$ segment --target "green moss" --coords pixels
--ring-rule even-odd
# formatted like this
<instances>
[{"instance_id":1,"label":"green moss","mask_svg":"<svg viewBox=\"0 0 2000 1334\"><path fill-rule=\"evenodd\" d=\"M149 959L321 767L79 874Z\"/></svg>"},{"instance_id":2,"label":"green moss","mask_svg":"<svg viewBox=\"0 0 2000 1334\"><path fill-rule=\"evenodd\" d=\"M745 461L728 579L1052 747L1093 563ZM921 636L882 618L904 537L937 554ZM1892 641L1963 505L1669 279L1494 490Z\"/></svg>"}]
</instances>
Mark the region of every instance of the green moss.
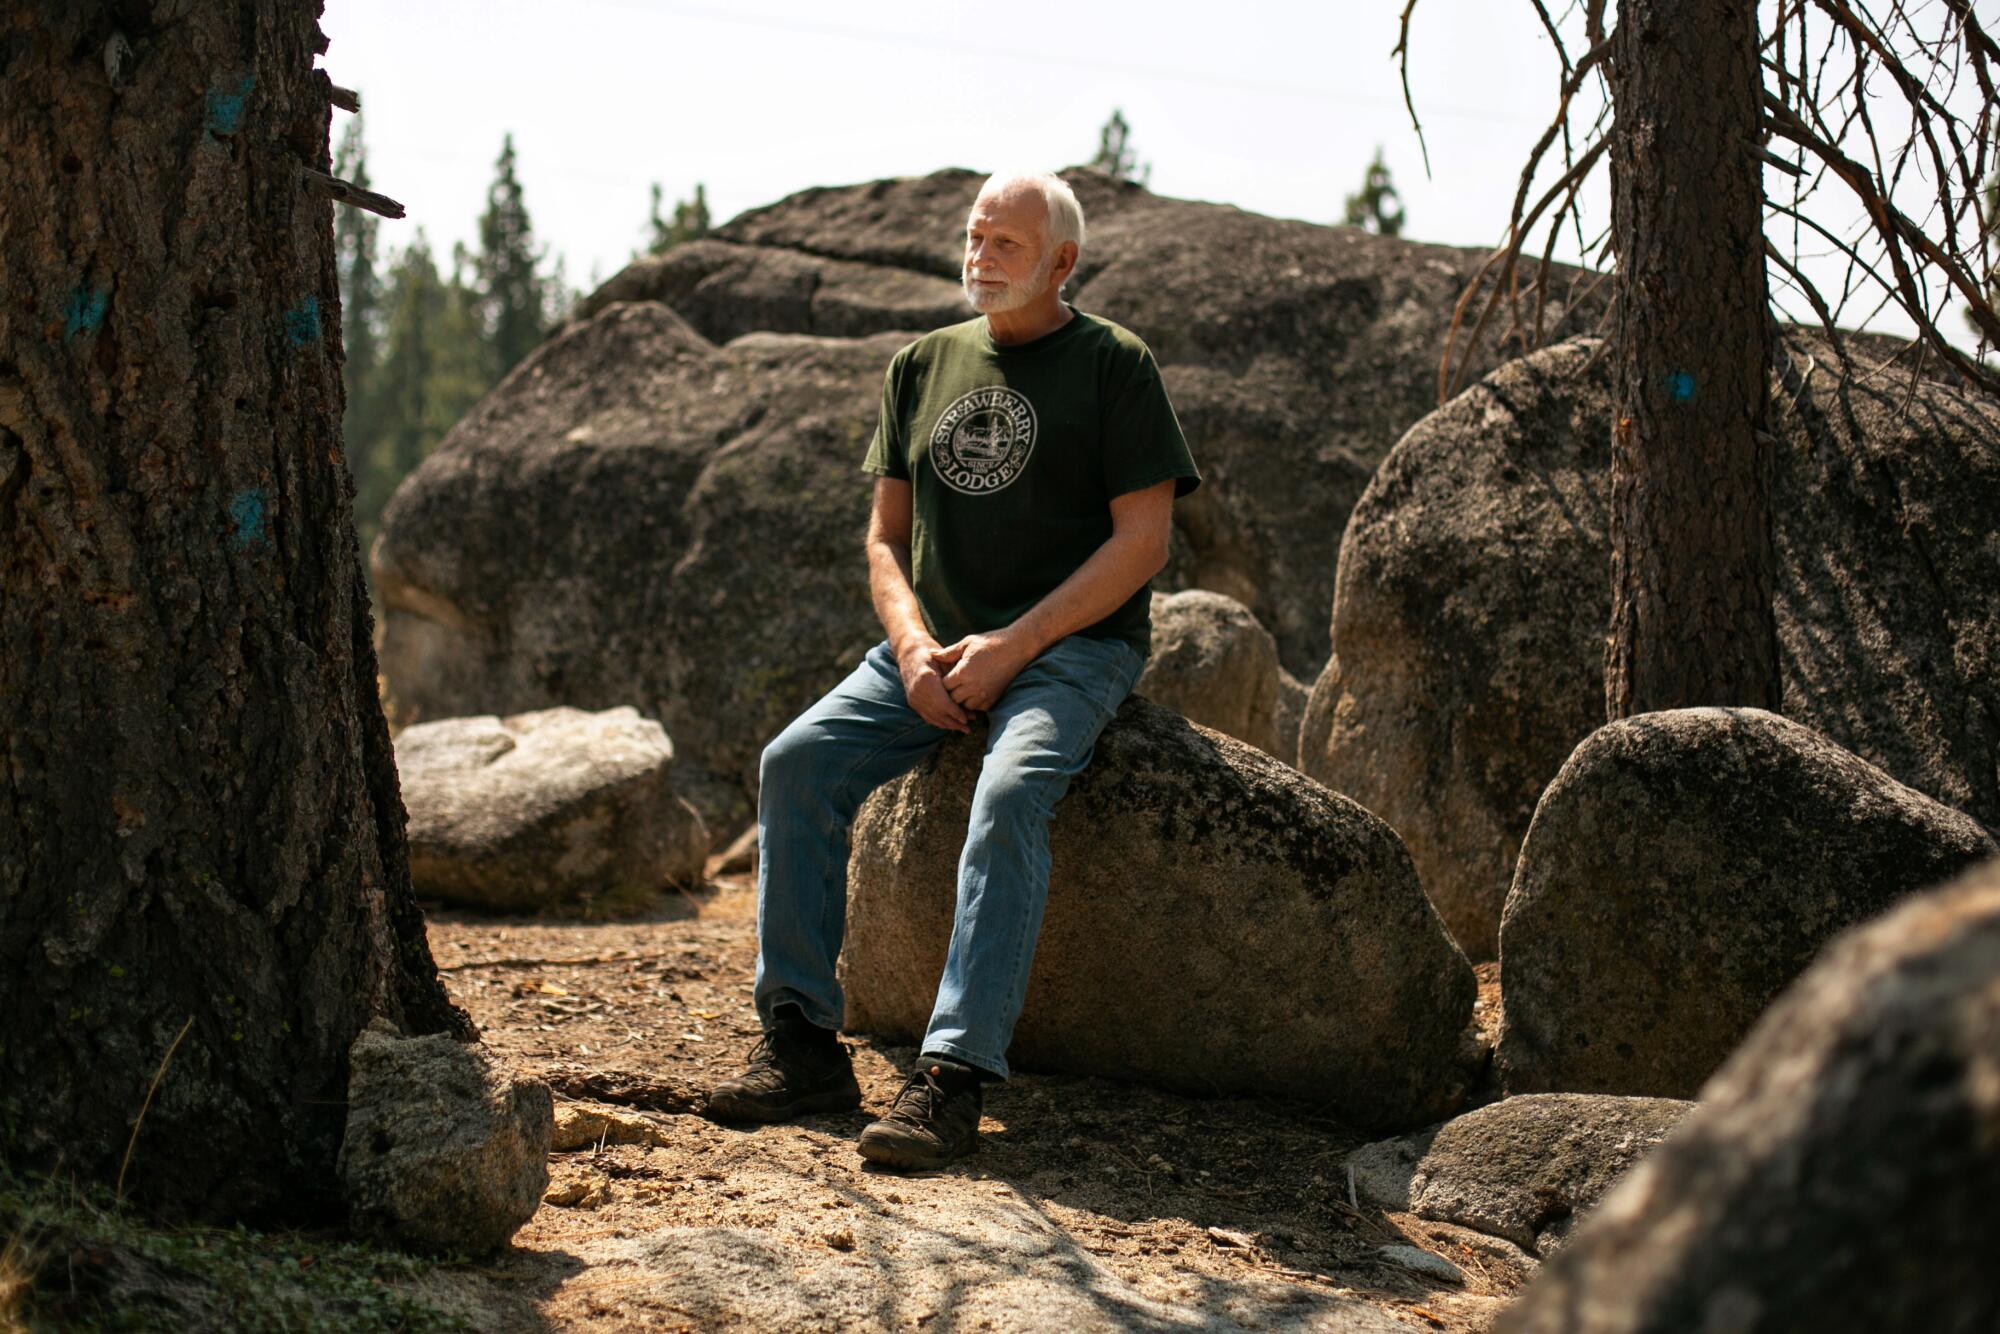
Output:
<instances>
[{"instance_id":1,"label":"green moss","mask_svg":"<svg viewBox=\"0 0 2000 1334\"><path fill-rule=\"evenodd\" d=\"M48 1181L25 1182L0 1169L0 1329L118 1331L209 1328L260 1334L299 1331L351 1334L472 1330L476 1327L461 1313L439 1309L415 1290L424 1277L443 1266L436 1262L316 1233L276 1232L156 1223L117 1203L106 1193Z\"/></svg>"}]
</instances>

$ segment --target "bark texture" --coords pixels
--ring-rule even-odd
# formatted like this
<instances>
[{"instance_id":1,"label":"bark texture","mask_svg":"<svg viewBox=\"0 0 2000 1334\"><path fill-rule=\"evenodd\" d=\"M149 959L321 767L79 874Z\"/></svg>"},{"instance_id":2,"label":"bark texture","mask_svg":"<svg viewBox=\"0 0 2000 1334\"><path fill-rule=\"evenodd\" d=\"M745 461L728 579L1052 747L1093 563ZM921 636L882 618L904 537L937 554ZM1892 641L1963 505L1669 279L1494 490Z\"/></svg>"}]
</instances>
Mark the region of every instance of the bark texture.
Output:
<instances>
[{"instance_id":1,"label":"bark texture","mask_svg":"<svg viewBox=\"0 0 2000 1334\"><path fill-rule=\"evenodd\" d=\"M1770 529L1770 453L1759 437L1772 332L1763 251L1761 166L1751 150L1759 138L1759 70L1755 0L1626 0L1613 41L1612 221L1618 254L1617 305L1618 412L1614 421L1611 522L1613 610L1604 684L1609 718L1681 706L1740 705L1778 709L1777 639L1772 607L1775 562Z\"/></svg>"},{"instance_id":2,"label":"bark texture","mask_svg":"<svg viewBox=\"0 0 2000 1334\"><path fill-rule=\"evenodd\" d=\"M310 1211L329 1194L344 1115L347 1049L373 1013L415 1032L470 1030L442 993L409 883L403 809L382 711L341 442L341 353L329 201L307 189L302 168L326 170L329 110L315 0L153 5L94 0L15 0L0 8L0 522L0 1153L17 1166L55 1162L101 1180L116 1177L154 1074L184 1026L135 1140L126 1191L172 1211L244 1217Z\"/></svg>"}]
</instances>

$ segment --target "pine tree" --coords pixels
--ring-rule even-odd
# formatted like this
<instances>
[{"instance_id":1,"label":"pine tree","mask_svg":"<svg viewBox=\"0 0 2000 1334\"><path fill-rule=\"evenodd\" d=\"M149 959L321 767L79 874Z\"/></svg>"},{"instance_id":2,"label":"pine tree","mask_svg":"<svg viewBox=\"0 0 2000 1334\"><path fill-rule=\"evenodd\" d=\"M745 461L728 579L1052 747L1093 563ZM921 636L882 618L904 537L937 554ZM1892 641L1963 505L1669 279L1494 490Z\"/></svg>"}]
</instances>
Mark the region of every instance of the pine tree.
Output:
<instances>
[{"instance_id":1,"label":"pine tree","mask_svg":"<svg viewBox=\"0 0 2000 1334\"><path fill-rule=\"evenodd\" d=\"M1101 129L1099 146L1089 165L1119 180L1147 184L1150 179L1151 163L1141 165L1130 143L1130 127L1121 110L1115 108Z\"/></svg>"},{"instance_id":2,"label":"pine tree","mask_svg":"<svg viewBox=\"0 0 2000 1334\"><path fill-rule=\"evenodd\" d=\"M373 390L381 359L382 280L377 268L379 218L373 213L345 205L334 210L334 241L341 305L345 360L343 373L346 401L342 430L351 475L360 476L361 461L377 428ZM333 174L365 189L370 185L361 117L358 113L347 122L334 163Z\"/></svg>"},{"instance_id":3,"label":"pine tree","mask_svg":"<svg viewBox=\"0 0 2000 1334\"><path fill-rule=\"evenodd\" d=\"M341 460L342 343L331 202L308 192L297 173L331 168L318 0L151 7L108 0L9 7L0 123L0 350L0 761L0 1162L13 1172L93 1178L172 1215L322 1219L335 1204L351 1042L378 1015L409 1034L470 1031L441 988L414 893L393 749L383 716ZM97 55L123 29L143 51L135 75L122 37L108 68Z\"/></svg>"},{"instance_id":4,"label":"pine tree","mask_svg":"<svg viewBox=\"0 0 2000 1334\"><path fill-rule=\"evenodd\" d=\"M418 429L408 437L413 443L404 456L411 470L428 456L445 435L498 380L494 350L482 334L480 311L482 295L475 284L476 258L462 244L454 247L451 274L443 287L435 324L429 329L430 347L422 389L422 407Z\"/></svg>"},{"instance_id":5,"label":"pine tree","mask_svg":"<svg viewBox=\"0 0 2000 1334\"><path fill-rule=\"evenodd\" d=\"M547 326L549 305L531 224L515 168L516 159L510 133L496 163L496 174L479 227L480 248L476 266L481 297L482 323L494 351L497 373L504 376L539 343Z\"/></svg>"},{"instance_id":6,"label":"pine tree","mask_svg":"<svg viewBox=\"0 0 2000 1334\"><path fill-rule=\"evenodd\" d=\"M414 241L392 260L386 292L385 348L375 384L374 432L357 447L355 516L364 554L380 529L381 516L396 488L432 453L448 431L498 380L496 352L484 325L487 296L477 283L478 258L461 244L454 247L449 278L441 277L427 237L420 228ZM543 282L546 292L567 291L557 276Z\"/></svg>"},{"instance_id":7,"label":"pine tree","mask_svg":"<svg viewBox=\"0 0 2000 1334\"><path fill-rule=\"evenodd\" d=\"M1379 145L1366 172L1360 192L1346 196L1344 222L1384 236L1399 236L1405 221L1405 212L1385 161L1382 149Z\"/></svg>"},{"instance_id":8,"label":"pine tree","mask_svg":"<svg viewBox=\"0 0 2000 1334\"><path fill-rule=\"evenodd\" d=\"M645 253L657 255L674 246L706 236L713 228L703 183L696 183L693 198L676 203L671 220L661 217L662 186L656 181L651 187L651 199Z\"/></svg>"},{"instance_id":9,"label":"pine tree","mask_svg":"<svg viewBox=\"0 0 2000 1334\"><path fill-rule=\"evenodd\" d=\"M427 238L420 227L414 240L397 255L391 266L386 305L385 352L375 389L378 430L364 443L356 478L355 520L365 554L379 528L380 516L396 486L420 463L443 431L435 429L438 414L431 406L450 298L440 279ZM468 341L483 351L484 342L473 319Z\"/></svg>"},{"instance_id":10,"label":"pine tree","mask_svg":"<svg viewBox=\"0 0 2000 1334\"><path fill-rule=\"evenodd\" d=\"M566 258L558 254L549 272L543 277L544 329L554 330L564 323L582 294L568 283ZM592 290L599 284L593 283Z\"/></svg>"}]
</instances>

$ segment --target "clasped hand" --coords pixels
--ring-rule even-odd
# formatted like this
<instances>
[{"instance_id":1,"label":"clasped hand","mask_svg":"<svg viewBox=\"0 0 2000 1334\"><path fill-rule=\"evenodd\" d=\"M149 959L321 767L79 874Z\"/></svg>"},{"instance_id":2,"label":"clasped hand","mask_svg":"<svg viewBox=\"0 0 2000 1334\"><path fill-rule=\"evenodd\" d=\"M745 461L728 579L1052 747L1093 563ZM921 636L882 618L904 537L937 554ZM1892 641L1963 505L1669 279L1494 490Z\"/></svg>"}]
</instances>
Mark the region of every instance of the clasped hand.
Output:
<instances>
[{"instance_id":1,"label":"clasped hand","mask_svg":"<svg viewBox=\"0 0 2000 1334\"><path fill-rule=\"evenodd\" d=\"M1003 633L969 635L948 646L917 642L898 657L908 702L928 723L954 731L968 731L971 713L987 711L997 702L1026 663L1023 644Z\"/></svg>"}]
</instances>

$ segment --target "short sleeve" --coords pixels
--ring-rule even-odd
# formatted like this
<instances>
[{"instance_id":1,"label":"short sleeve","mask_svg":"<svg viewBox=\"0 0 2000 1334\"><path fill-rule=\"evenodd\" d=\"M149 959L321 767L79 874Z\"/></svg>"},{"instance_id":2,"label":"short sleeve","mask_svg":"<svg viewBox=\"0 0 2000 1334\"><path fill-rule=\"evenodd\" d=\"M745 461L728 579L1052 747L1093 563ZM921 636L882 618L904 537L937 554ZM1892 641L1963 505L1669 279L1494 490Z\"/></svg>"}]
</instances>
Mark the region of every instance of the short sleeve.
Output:
<instances>
[{"instance_id":1,"label":"short sleeve","mask_svg":"<svg viewBox=\"0 0 2000 1334\"><path fill-rule=\"evenodd\" d=\"M1141 347L1123 384L1108 396L1102 426L1104 478L1108 495L1114 497L1143 489L1170 479L1176 481L1175 498L1190 494L1200 483L1199 473L1166 392L1158 366L1149 349Z\"/></svg>"},{"instance_id":2,"label":"short sleeve","mask_svg":"<svg viewBox=\"0 0 2000 1334\"><path fill-rule=\"evenodd\" d=\"M864 473L897 480L909 480L908 458L903 425L902 390L909 349L905 349L893 357L885 374L878 422L862 466Z\"/></svg>"}]
</instances>

